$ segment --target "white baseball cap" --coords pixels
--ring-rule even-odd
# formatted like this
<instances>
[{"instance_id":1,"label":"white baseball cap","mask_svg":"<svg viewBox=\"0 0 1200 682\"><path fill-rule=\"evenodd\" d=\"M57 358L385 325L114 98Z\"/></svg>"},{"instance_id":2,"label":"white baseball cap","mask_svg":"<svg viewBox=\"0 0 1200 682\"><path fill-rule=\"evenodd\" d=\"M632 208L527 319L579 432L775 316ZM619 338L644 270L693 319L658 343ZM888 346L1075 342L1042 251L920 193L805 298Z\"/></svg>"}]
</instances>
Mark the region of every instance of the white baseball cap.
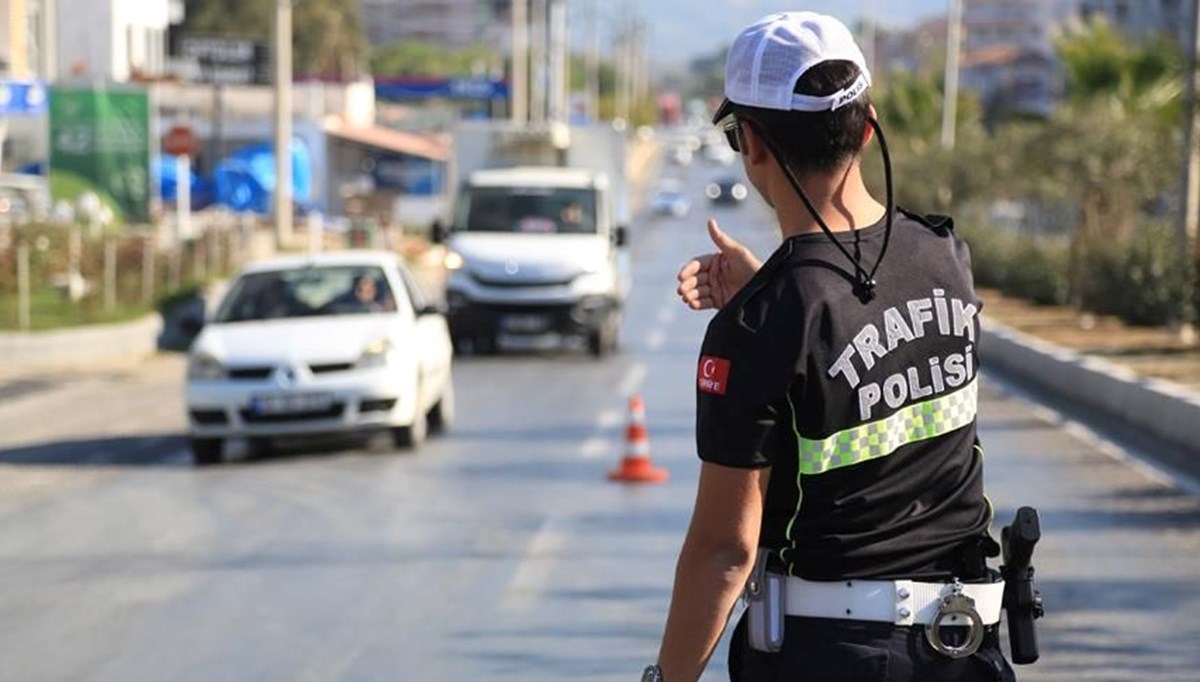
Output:
<instances>
[{"instance_id":1,"label":"white baseball cap","mask_svg":"<svg viewBox=\"0 0 1200 682\"><path fill-rule=\"evenodd\" d=\"M849 29L837 18L812 12L783 12L767 16L746 28L735 39L727 58L725 78L725 100L713 120L717 122L729 114L733 104L774 110L812 112L834 111L862 96L871 85L871 77L864 56ZM859 68L859 76L845 88L826 96L813 96L794 93L797 81L814 66L831 61L848 61Z\"/></svg>"}]
</instances>

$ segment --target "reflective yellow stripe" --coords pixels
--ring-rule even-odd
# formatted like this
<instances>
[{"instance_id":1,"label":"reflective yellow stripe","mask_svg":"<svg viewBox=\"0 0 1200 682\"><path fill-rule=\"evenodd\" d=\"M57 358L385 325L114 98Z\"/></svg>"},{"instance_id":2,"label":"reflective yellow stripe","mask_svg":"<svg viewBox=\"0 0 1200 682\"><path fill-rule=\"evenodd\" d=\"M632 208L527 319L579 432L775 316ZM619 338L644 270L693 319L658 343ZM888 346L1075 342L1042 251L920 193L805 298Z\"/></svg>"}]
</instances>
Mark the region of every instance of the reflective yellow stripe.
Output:
<instances>
[{"instance_id":1,"label":"reflective yellow stripe","mask_svg":"<svg viewBox=\"0 0 1200 682\"><path fill-rule=\"evenodd\" d=\"M976 418L978 386L974 379L970 384L952 393L905 407L887 418L853 427L819 440L809 440L796 433L799 446L799 474L813 475L890 455L904 445L941 436L970 424Z\"/></svg>"}]
</instances>

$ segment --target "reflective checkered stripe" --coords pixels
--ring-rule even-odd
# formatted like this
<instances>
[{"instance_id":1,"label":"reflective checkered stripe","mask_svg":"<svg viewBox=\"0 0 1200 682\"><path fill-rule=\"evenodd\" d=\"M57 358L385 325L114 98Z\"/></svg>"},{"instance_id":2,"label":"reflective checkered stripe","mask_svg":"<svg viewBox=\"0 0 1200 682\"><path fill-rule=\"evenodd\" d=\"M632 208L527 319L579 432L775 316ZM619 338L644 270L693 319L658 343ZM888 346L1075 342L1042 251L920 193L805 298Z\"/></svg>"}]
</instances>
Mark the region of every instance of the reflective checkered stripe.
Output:
<instances>
[{"instance_id":1,"label":"reflective checkered stripe","mask_svg":"<svg viewBox=\"0 0 1200 682\"><path fill-rule=\"evenodd\" d=\"M797 434L799 446L799 474L814 475L890 455L902 446L944 435L969 424L976 418L978 386L974 379L970 384L952 393L907 406L887 418L853 427L819 440L806 439Z\"/></svg>"}]
</instances>

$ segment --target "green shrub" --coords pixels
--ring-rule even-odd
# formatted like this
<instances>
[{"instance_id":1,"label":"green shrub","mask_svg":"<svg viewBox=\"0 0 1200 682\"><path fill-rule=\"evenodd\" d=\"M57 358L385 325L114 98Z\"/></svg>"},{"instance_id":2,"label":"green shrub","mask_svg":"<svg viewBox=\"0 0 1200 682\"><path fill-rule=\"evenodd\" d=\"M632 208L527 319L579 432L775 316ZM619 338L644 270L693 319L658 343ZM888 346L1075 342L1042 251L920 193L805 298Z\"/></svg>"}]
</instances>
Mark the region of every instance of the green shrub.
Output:
<instances>
[{"instance_id":1,"label":"green shrub","mask_svg":"<svg viewBox=\"0 0 1200 682\"><path fill-rule=\"evenodd\" d=\"M1094 247L1086 254L1087 274L1083 293L1085 307L1093 312L1115 315L1133 325L1162 325L1179 316L1185 303L1185 286L1187 281L1181 267L1171 227L1160 223L1146 223L1128 243Z\"/></svg>"}]
</instances>

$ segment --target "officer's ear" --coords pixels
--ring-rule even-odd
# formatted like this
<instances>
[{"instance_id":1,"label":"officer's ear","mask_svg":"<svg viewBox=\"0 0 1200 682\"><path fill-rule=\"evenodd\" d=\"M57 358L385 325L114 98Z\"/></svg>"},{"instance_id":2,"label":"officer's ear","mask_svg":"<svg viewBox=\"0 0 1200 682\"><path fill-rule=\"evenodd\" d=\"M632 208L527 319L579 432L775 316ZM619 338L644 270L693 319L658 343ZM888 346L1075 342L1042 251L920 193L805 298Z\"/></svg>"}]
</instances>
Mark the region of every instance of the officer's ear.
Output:
<instances>
[{"instance_id":1,"label":"officer's ear","mask_svg":"<svg viewBox=\"0 0 1200 682\"><path fill-rule=\"evenodd\" d=\"M868 123L865 127L860 148L864 150L874 137L874 127ZM868 120L878 120L878 114L876 109L873 104L869 104L868 107L867 114Z\"/></svg>"},{"instance_id":2,"label":"officer's ear","mask_svg":"<svg viewBox=\"0 0 1200 682\"><path fill-rule=\"evenodd\" d=\"M756 165L768 162L773 158L757 126L748 122L741 125L741 135L743 148L742 152L748 165Z\"/></svg>"}]
</instances>

